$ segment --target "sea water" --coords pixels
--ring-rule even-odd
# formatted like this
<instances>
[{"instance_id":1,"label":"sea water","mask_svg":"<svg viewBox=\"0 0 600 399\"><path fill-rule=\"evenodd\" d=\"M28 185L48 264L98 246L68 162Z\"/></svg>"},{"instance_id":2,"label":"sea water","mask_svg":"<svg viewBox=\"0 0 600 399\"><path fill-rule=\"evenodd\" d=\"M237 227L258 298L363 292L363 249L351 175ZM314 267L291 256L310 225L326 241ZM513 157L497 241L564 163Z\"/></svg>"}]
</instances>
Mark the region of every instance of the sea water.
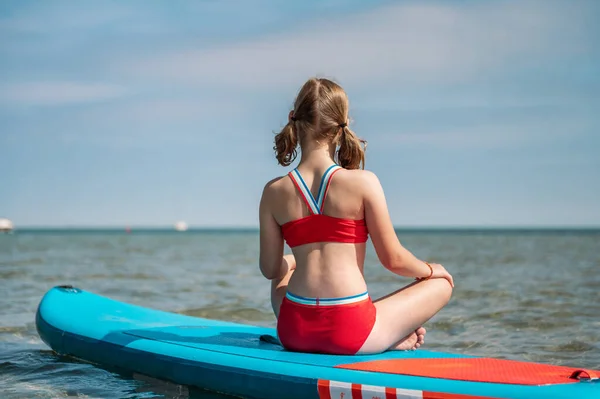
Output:
<instances>
[{"instance_id":1,"label":"sea water","mask_svg":"<svg viewBox=\"0 0 600 399\"><path fill-rule=\"evenodd\" d=\"M96 398L226 398L220 395L199 391L137 375L130 375L56 355L38 337L33 323L37 304L46 291L56 285L69 284L106 296L144 306L196 316L269 326L276 325L269 301L269 282L262 277L258 268L258 232L254 230L189 230L185 232L133 229L130 233L118 230L21 230L9 235L0 235L0 398L56 398L73 397ZM428 331L423 349L600 369L600 230L398 230L399 241L420 258L441 263L453 274L456 285L450 304L425 325ZM410 283L410 279L397 276L382 268L370 243L364 268L371 297L379 297Z\"/></svg>"}]
</instances>

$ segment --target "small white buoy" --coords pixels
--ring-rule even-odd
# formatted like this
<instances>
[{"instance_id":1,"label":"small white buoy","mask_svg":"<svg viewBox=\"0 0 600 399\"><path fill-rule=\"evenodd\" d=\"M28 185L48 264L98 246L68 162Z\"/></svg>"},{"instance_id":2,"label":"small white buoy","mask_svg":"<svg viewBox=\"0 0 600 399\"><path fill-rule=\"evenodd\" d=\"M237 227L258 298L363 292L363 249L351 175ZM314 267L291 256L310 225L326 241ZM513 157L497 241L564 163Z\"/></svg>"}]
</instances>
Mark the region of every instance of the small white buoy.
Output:
<instances>
[{"instance_id":1,"label":"small white buoy","mask_svg":"<svg viewBox=\"0 0 600 399\"><path fill-rule=\"evenodd\" d=\"M4 218L0 218L0 232L10 232L12 231L14 227L12 222L9 220Z\"/></svg>"},{"instance_id":2,"label":"small white buoy","mask_svg":"<svg viewBox=\"0 0 600 399\"><path fill-rule=\"evenodd\" d=\"M175 223L175 230L180 231L186 231L188 228L187 223L183 221L177 221L179 222Z\"/></svg>"}]
</instances>

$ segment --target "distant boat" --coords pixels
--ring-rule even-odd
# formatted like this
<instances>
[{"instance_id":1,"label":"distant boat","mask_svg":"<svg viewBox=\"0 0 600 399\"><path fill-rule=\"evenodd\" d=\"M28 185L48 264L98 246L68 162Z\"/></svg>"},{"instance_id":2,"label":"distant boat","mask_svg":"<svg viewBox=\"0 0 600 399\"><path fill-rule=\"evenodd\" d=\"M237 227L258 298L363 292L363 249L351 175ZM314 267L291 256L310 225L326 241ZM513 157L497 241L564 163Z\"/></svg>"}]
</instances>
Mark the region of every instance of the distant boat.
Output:
<instances>
[{"instance_id":1,"label":"distant boat","mask_svg":"<svg viewBox=\"0 0 600 399\"><path fill-rule=\"evenodd\" d=\"M177 221L179 222L175 223L175 227L174 225L175 230L180 231L186 231L188 228L188 226L186 222L182 221Z\"/></svg>"},{"instance_id":2,"label":"distant boat","mask_svg":"<svg viewBox=\"0 0 600 399\"><path fill-rule=\"evenodd\" d=\"M10 220L2 218L0 218L0 232L8 233L13 231L14 227L12 222Z\"/></svg>"}]
</instances>

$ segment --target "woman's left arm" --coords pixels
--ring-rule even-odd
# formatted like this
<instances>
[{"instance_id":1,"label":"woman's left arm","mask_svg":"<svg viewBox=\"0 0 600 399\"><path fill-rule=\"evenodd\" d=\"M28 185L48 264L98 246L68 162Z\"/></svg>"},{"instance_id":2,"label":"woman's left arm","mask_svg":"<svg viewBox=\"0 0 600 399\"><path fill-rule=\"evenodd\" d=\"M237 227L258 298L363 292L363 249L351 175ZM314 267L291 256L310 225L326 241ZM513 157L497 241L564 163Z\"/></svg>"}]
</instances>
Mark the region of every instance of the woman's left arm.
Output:
<instances>
[{"instance_id":1,"label":"woman's left arm","mask_svg":"<svg viewBox=\"0 0 600 399\"><path fill-rule=\"evenodd\" d=\"M271 181L264 188L260 202L259 211L260 237L260 249L259 262L260 270L264 277L270 280L283 277L287 271L282 266L284 242L280 227L271 213L269 204L272 193Z\"/></svg>"}]
</instances>

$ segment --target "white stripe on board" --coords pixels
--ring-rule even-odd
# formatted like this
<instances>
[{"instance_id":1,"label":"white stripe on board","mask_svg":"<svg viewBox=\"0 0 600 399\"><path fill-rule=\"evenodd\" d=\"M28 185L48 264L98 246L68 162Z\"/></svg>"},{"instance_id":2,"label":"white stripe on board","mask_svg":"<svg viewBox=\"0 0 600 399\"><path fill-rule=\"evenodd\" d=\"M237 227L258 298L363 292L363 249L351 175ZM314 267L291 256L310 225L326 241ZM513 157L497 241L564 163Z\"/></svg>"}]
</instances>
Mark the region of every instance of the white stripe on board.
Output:
<instances>
[{"instance_id":1,"label":"white stripe on board","mask_svg":"<svg viewBox=\"0 0 600 399\"><path fill-rule=\"evenodd\" d=\"M423 392L418 390L412 390L406 389L396 388L396 398L399 399L422 399L423 397Z\"/></svg>"},{"instance_id":2,"label":"white stripe on board","mask_svg":"<svg viewBox=\"0 0 600 399\"><path fill-rule=\"evenodd\" d=\"M352 384L344 382L330 381L329 384L329 390L331 399L352 399Z\"/></svg>"},{"instance_id":3,"label":"white stripe on board","mask_svg":"<svg viewBox=\"0 0 600 399\"><path fill-rule=\"evenodd\" d=\"M419 390L415 390L396 388L388 388L380 386L366 385L357 384L360 390L361 395L359 396L363 399L386 399L390 397L386 395L386 390L394 392L396 399L423 399L423 392ZM352 399L352 384L347 382L327 381L328 388L331 399Z\"/></svg>"},{"instance_id":4,"label":"white stripe on board","mask_svg":"<svg viewBox=\"0 0 600 399\"><path fill-rule=\"evenodd\" d=\"M367 385L362 385L361 388L361 398L364 399L371 399L375 398L380 399L386 399L386 387Z\"/></svg>"},{"instance_id":5,"label":"white stripe on board","mask_svg":"<svg viewBox=\"0 0 600 399\"><path fill-rule=\"evenodd\" d=\"M416 390L412 390L396 388L389 388L378 386L366 385L362 385L361 394L362 392L362 399L386 399L386 389L390 390L395 391L396 396L394 397L397 399L422 399L423 397L422 391Z\"/></svg>"}]
</instances>

